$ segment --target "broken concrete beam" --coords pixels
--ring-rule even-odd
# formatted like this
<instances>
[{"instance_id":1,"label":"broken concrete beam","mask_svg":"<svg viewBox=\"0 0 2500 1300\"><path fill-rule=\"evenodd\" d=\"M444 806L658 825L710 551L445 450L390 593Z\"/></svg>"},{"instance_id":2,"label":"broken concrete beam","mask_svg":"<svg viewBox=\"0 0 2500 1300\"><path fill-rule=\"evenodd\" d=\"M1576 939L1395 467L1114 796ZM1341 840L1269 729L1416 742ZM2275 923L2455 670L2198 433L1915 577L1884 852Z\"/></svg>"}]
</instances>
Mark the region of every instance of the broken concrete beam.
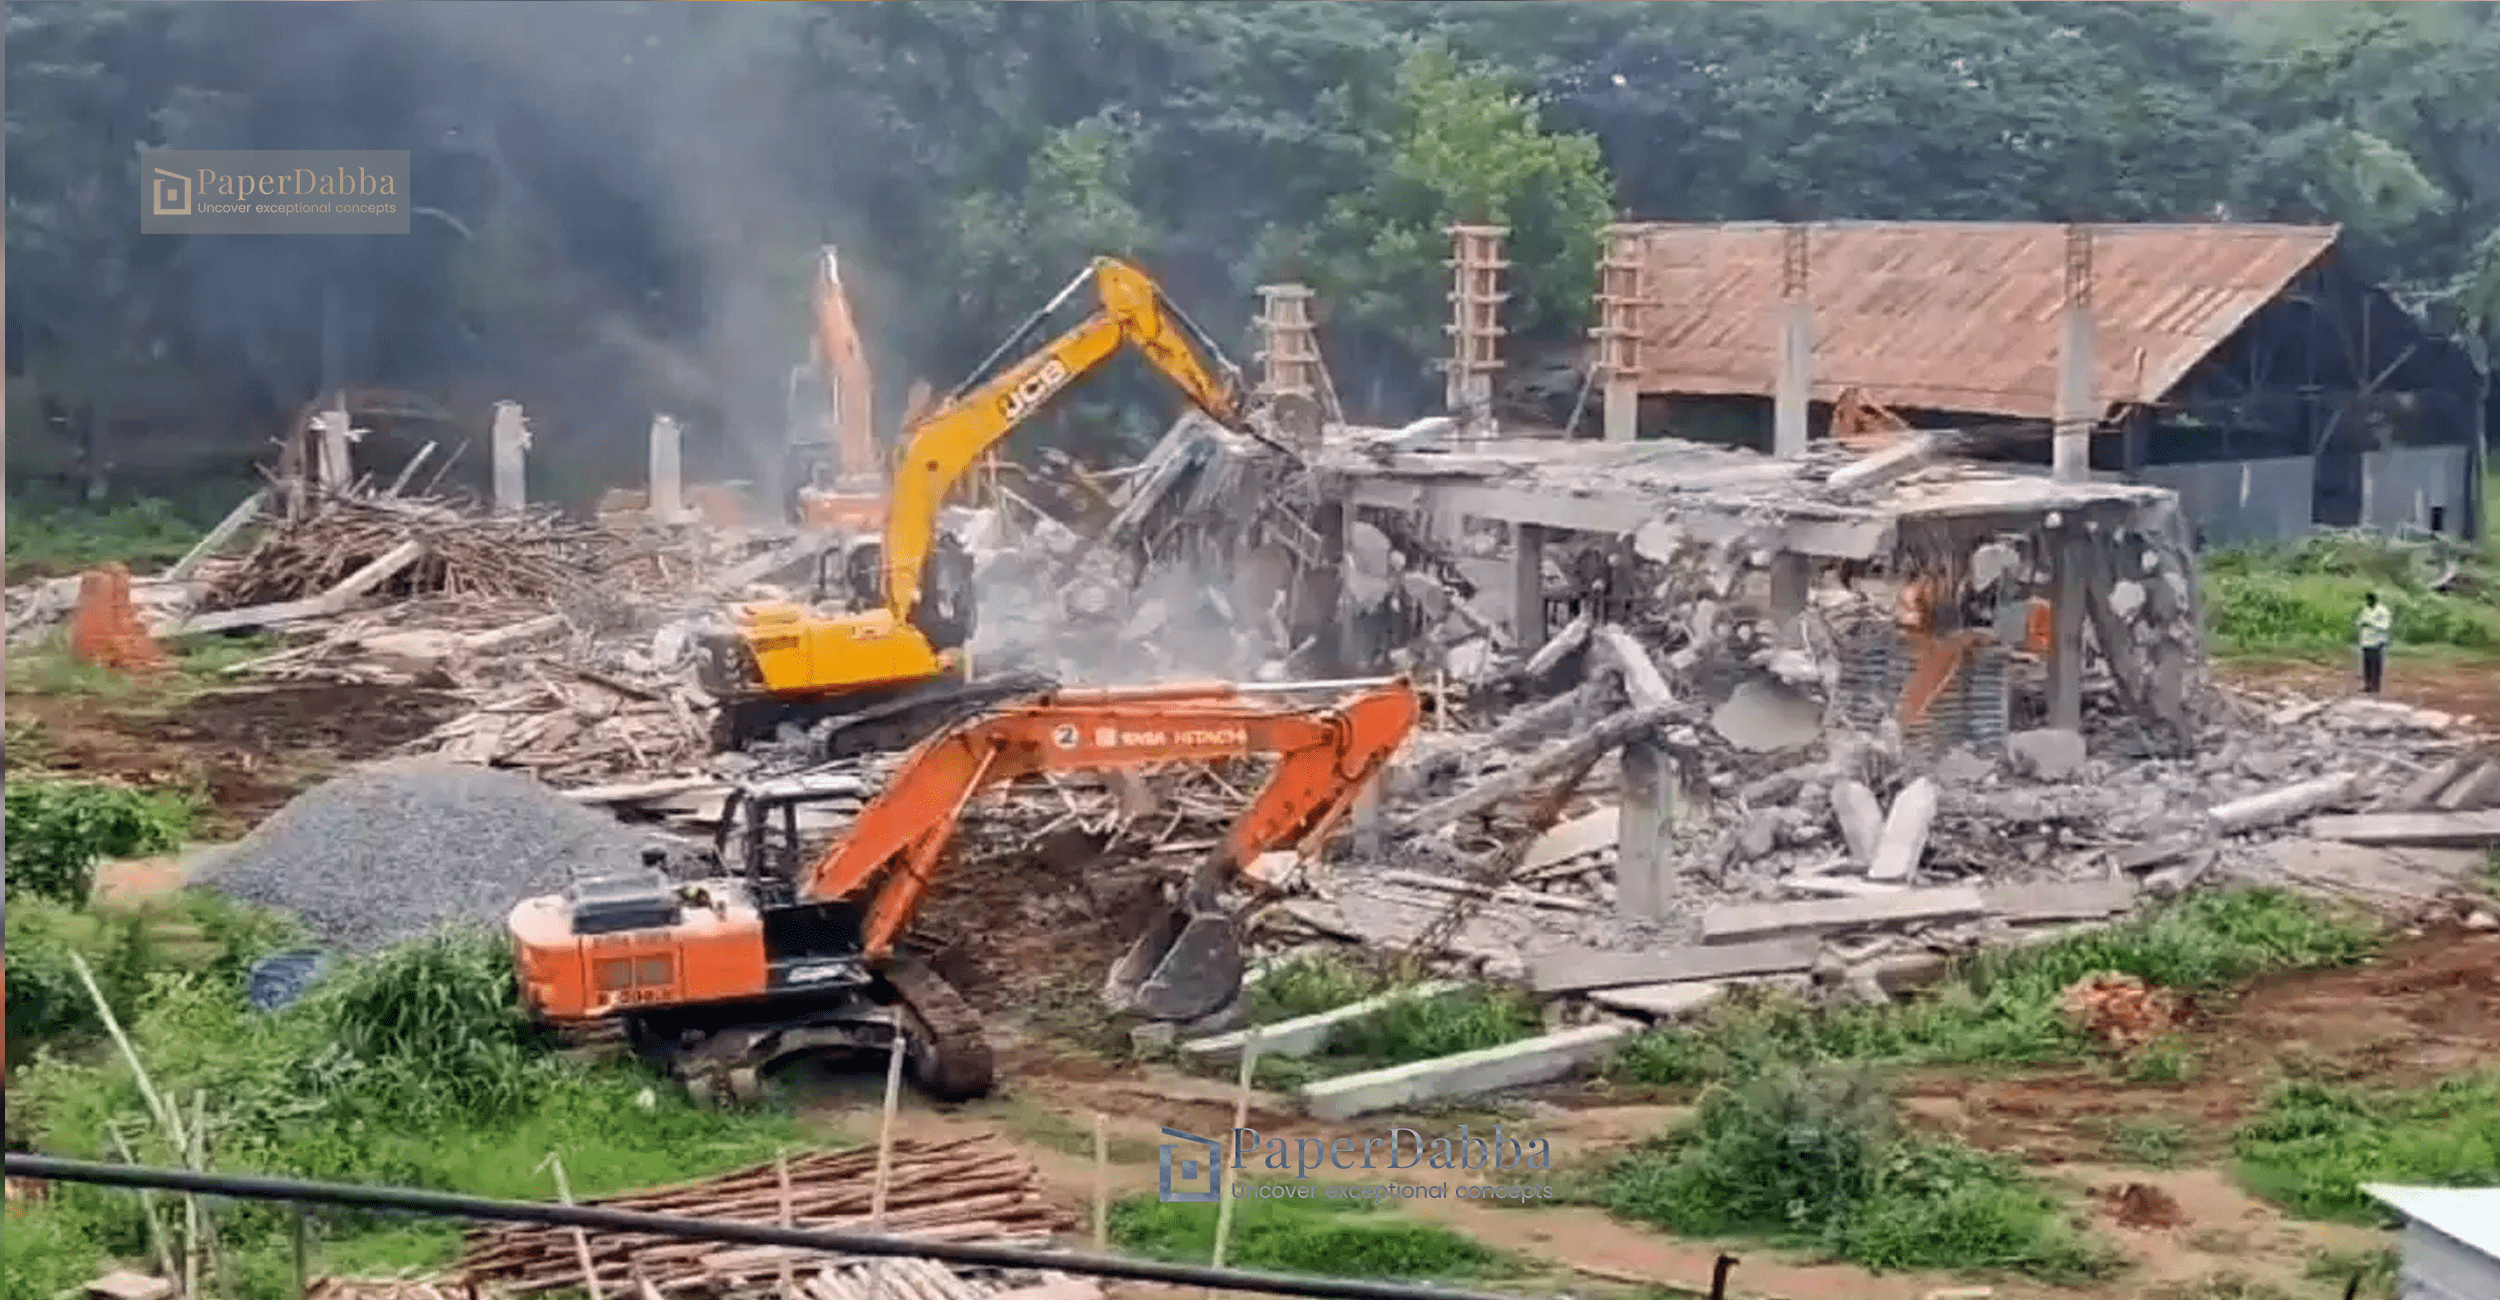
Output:
<instances>
[{"instance_id":1,"label":"broken concrete beam","mask_svg":"<svg viewBox=\"0 0 2500 1300\"><path fill-rule=\"evenodd\" d=\"M1521 669L1522 677L1532 681L1552 671L1568 655L1588 644L1594 625L1592 616L1584 612L1534 652Z\"/></svg>"},{"instance_id":2,"label":"broken concrete beam","mask_svg":"<svg viewBox=\"0 0 2500 1300\"><path fill-rule=\"evenodd\" d=\"M1542 995L1610 987L1670 983L1810 970L1818 953L1818 945L1809 937L1792 937L1754 943L1709 947L1681 947L1643 952L1590 949L1569 949L1542 954L1529 961L1529 988Z\"/></svg>"},{"instance_id":3,"label":"broken concrete beam","mask_svg":"<svg viewBox=\"0 0 2500 1300\"><path fill-rule=\"evenodd\" d=\"M2434 809L2444 812L2467 811L2489 807L2500 802L2500 759L2485 762L2473 771L2460 777L2434 800Z\"/></svg>"},{"instance_id":4,"label":"broken concrete beam","mask_svg":"<svg viewBox=\"0 0 2500 1300\"><path fill-rule=\"evenodd\" d=\"M1586 913L1603 912L1603 907L1583 901L1510 885L1491 887L1470 881L1409 870L1393 869L1380 872L1373 878L1383 883L1452 894L1462 894L1504 903Z\"/></svg>"},{"instance_id":5,"label":"broken concrete beam","mask_svg":"<svg viewBox=\"0 0 2500 1300\"><path fill-rule=\"evenodd\" d=\"M348 576L318 596L302 600L264 604L196 615L169 630L167 634L184 636L275 625L336 614L419 559L425 551L422 542L406 540Z\"/></svg>"},{"instance_id":6,"label":"broken concrete beam","mask_svg":"<svg viewBox=\"0 0 2500 1300\"><path fill-rule=\"evenodd\" d=\"M1987 910L1985 901L1976 888L1958 886L1945 888L1907 889L1895 894L1788 903L1722 905L1704 910L1701 921L1704 943L1804 932L1818 932L1871 926L1958 919L1979 916Z\"/></svg>"},{"instance_id":7,"label":"broken concrete beam","mask_svg":"<svg viewBox=\"0 0 2500 1300\"><path fill-rule=\"evenodd\" d=\"M1875 861L1885 824L1883 811L1874 794L1863 782L1844 779L1835 785L1832 792L1834 814L1854 864L1861 870L1871 867Z\"/></svg>"},{"instance_id":8,"label":"broken concrete beam","mask_svg":"<svg viewBox=\"0 0 2500 1300\"><path fill-rule=\"evenodd\" d=\"M1620 808L1605 807L1556 826L1531 843L1522 858L1517 875L1523 878L1533 878L1538 872L1577 857L1613 846L1619 837Z\"/></svg>"},{"instance_id":9,"label":"broken concrete beam","mask_svg":"<svg viewBox=\"0 0 2500 1300\"><path fill-rule=\"evenodd\" d=\"M1908 879L1923 858L1941 796L1939 788L1931 778L1921 776L1896 795L1866 872L1870 881L1898 881Z\"/></svg>"},{"instance_id":10,"label":"broken concrete beam","mask_svg":"<svg viewBox=\"0 0 2500 1300\"><path fill-rule=\"evenodd\" d=\"M2218 833L2228 835L2286 823L2352 799L2359 780L2349 773L2328 776L2216 806L2208 811L2208 818Z\"/></svg>"},{"instance_id":11,"label":"broken concrete beam","mask_svg":"<svg viewBox=\"0 0 2500 1300\"><path fill-rule=\"evenodd\" d=\"M1571 768L1594 755L1600 755L1637 733L1657 725L1667 715L1664 710L1625 709L1598 723L1579 738L1547 750L1527 762L1456 795L1427 806L1390 824L1391 833L1403 836L1426 833L1492 807L1533 787L1537 782Z\"/></svg>"},{"instance_id":12,"label":"broken concrete beam","mask_svg":"<svg viewBox=\"0 0 2500 1300\"><path fill-rule=\"evenodd\" d=\"M1657 1019L1676 1019L1704 1010L1724 997L1733 986L1727 981L1702 980L1653 984L1595 990L1589 999L1601 1007Z\"/></svg>"},{"instance_id":13,"label":"broken concrete beam","mask_svg":"<svg viewBox=\"0 0 2500 1300\"><path fill-rule=\"evenodd\" d=\"M1317 1118L1335 1120L1567 1078L1596 1062L1637 1030L1630 1024L1617 1022L1588 1025L1497 1047L1306 1084L1297 1094L1307 1112Z\"/></svg>"},{"instance_id":14,"label":"broken concrete beam","mask_svg":"<svg viewBox=\"0 0 2500 1300\"><path fill-rule=\"evenodd\" d=\"M2468 773L2469 763L2465 757L2455 757L2434 766L2400 791L2387 805L2390 810L2401 811L2421 810L2430 807L2439 796L2461 777Z\"/></svg>"},{"instance_id":15,"label":"broken concrete beam","mask_svg":"<svg viewBox=\"0 0 2500 1300\"><path fill-rule=\"evenodd\" d=\"M1299 1057L1323 1052L1340 1028L1365 1020L1402 1002L1436 997L1464 987L1457 981L1428 981L1311 1015L1286 1020L1252 1030L1241 1030L1181 1043L1178 1050L1185 1058L1204 1061L1237 1059L1252 1032L1257 1033L1257 1055Z\"/></svg>"},{"instance_id":16,"label":"broken concrete beam","mask_svg":"<svg viewBox=\"0 0 2500 1300\"><path fill-rule=\"evenodd\" d=\"M2015 924L2062 920L2095 919L2123 912L2134 906L2137 888L2131 879L2115 879L1981 887L1981 896L1990 913Z\"/></svg>"},{"instance_id":17,"label":"broken concrete beam","mask_svg":"<svg viewBox=\"0 0 2500 1300\"><path fill-rule=\"evenodd\" d=\"M1640 642L1623 628L1610 624L1593 633L1598 645L1623 674L1627 694L1636 706L1647 708L1663 708L1673 704L1674 697L1663 675Z\"/></svg>"},{"instance_id":18,"label":"broken concrete beam","mask_svg":"<svg viewBox=\"0 0 2500 1300\"><path fill-rule=\"evenodd\" d=\"M1593 684L1585 683L1571 691L1533 705L1513 711L1484 741L1490 748L1515 749L1541 742L1567 725L1597 693Z\"/></svg>"},{"instance_id":19,"label":"broken concrete beam","mask_svg":"<svg viewBox=\"0 0 2500 1300\"><path fill-rule=\"evenodd\" d=\"M2044 782L2066 781L2080 772L2087 758L2086 742L2078 732L2058 729L2036 729L2007 736L2006 748L2010 763L2018 774Z\"/></svg>"},{"instance_id":20,"label":"broken concrete beam","mask_svg":"<svg viewBox=\"0 0 2500 1300\"><path fill-rule=\"evenodd\" d=\"M1881 451L1861 458L1833 472L1827 480L1828 486L1841 491L1869 490L1913 472L1927 464L1937 453L1939 445L1932 434L1919 434L1902 440Z\"/></svg>"},{"instance_id":21,"label":"broken concrete beam","mask_svg":"<svg viewBox=\"0 0 2500 1300\"><path fill-rule=\"evenodd\" d=\"M2368 845L2471 848L2500 845L2500 811L2472 811L2448 813L2394 813L2319 817L2311 824L2312 837Z\"/></svg>"},{"instance_id":22,"label":"broken concrete beam","mask_svg":"<svg viewBox=\"0 0 2500 1300\"><path fill-rule=\"evenodd\" d=\"M579 787L558 792L562 798L589 804L624 804L671 798L701 791L729 791L728 785L713 777L683 777L631 783L617 783Z\"/></svg>"},{"instance_id":23,"label":"broken concrete beam","mask_svg":"<svg viewBox=\"0 0 2500 1300\"><path fill-rule=\"evenodd\" d=\"M710 590L717 593L729 593L762 580L780 570L810 560L833 542L833 534L820 532L807 534L763 554L749 558L720 572L709 584Z\"/></svg>"}]
</instances>

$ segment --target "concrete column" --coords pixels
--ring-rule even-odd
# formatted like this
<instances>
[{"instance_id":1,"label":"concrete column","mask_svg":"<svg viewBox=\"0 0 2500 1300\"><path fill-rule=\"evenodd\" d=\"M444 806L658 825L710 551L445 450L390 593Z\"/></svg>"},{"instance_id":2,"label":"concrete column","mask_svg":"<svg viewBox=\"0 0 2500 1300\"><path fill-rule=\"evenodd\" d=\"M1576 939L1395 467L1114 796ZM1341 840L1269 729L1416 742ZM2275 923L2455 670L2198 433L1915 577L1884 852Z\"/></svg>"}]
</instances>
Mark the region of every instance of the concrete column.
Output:
<instances>
[{"instance_id":1,"label":"concrete column","mask_svg":"<svg viewBox=\"0 0 2500 1300\"><path fill-rule=\"evenodd\" d=\"M1513 523L1513 637L1519 654L1528 655L1544 645L1547 639L1543 576L1543 548L1546 530L1540 525Z\"/></svg>"},{"instance_id":2,"label":"concrete column","mask_svg":"<svg viewBox=\"0 0 2500 1300\"><path fill-rule=\"evenodd\" d=\"M1297 594L1291 631L1299 645L1302 638L1315 638L1314 656L1322 676L1348 676L1353 670L1343 657L1344 637L1341 629L1348 620L1343 607L1344 572L1348 557L1345 544L1346 518L1354 513L1340 501L1323 499L1309 520L1318 540L1319 560L1297 576Z\"/></svg>"},{"instance_id":3,"label":"concrete column","mask_svg":"<svg viewBox=\"0 0 2500 1300\"><path fill-rule=\"evenodd\" d=\"M492 428L493 505L496 512L517 512L526 507L525 462L530 436L521 404L509 400L496 402Z\"/></svg>"},{"instance_id":4,"label":"concrete column","mask_svg":"<svg viewBox=\"0 0 2500 1300\"><path fill-rule=\"evenodd\" d=\"M318 435L317 452L319 479L326 491L345 492L354 482L350 446L350 421L342 393L333 393L331 406L316 417L315 424Z\"/></svg>"},{"instance_id":5,"label":"concrete column","mask_svg":"<svg viewBox=\"0 0 2500 1300\"><path fill-rule=\"evenodd\" d=\"M1634 740L1624 744L1619 756L1623 784L1619 815L1616 905L1625 918L1651 920L1666 916L1679 794L1677 767L1665 749L1647 740Z\"/></svg>"},{"instance_id":6,"label":"concrete column","mask_svg":"<svg viewBox=\"0 0 2500 1300\"><path fill-rule=\"evenodd\" d=\"M1373 657L1373 648L1365 635L1366 616L1341 596L1334 620L1339 664L1344 672L1368 671ZM1345 574L1353 563L1352 533L1359 520L1359 511L1346 507L1339 515L1336 550L1339 574ZM1341 577L1339 591L1345 591Z\"/></svg>"},{"instance_id":7,"label":"concrete column","mask_svg":"<svg viewBox=\"0 0 2500 1300\"><path fill-rule=\"evenodd\" d=\"M649 433L649 458L648 509L651 516L664 523L673 523L683 515L680 426L671 416L661 413L654 416Z\"/></svg>"},{"instance_id":8,"label":"concrete column","mask_svg":"<svg viewBox=\"0 0 2500 1300\"><path fill-rule=\"evenodd\" d=\"M2090 436L2100 412L2097 390L2096 331L2092 291L2091 233L2088 227L2070 226L2067 233L2066 302L2063 312L2053 440L2052 478L2061 482L2086 482L2090 477Z\"/></svg>"},{"instance_id":9,"label":"concrete column","mask_svg":"<svg viewBox=\"0 0 2500 1300\"><path fill-rule=\"evenodd\" d=\"M1812 318L1807 292L1808 256L1808 228L1792 225L1783 228L1783 294L1774 319L1777 366L1775 375L1773 455L1786 460L1804 456L1808 445L1808 415L1812 390Z\"/></svg>"},{"instance_id":10,"label":"concrete column","mask_svg":"<svg viewBox=\"0 0 2500 1300\"><path fill-rule=\"evenodd\" d=\"M1811 576L1810 558L1800 553L1782 552L1774 555L1769 568L1769 601L1776 632L1784 636L1807 610Z\"/></svg>"},{"instance_id":11,"label":"concrete column","mask_svg":"<svg viewBox=\"0 0 2500 1300\"><path fill-rule=\"evenodd\" d=\"M1611 442L1635 442L1639 435L1639 394L1637 377L1626 377L1619 379L1609 379L1604 387L1603 423L1605 440Z\"/></svg>"},{"instance_id":12,"label":"concrete column","mask_svg":"<svg viewBox=\"0 0 2500 1300\"><path fill-rule=\"evenodd\" d=\"M2057 540L2053 560L2052 593L2052 642L2047 666L2048 724L2053 729L2080 730L2082 717L2083 633L2089 578L2089 537L2071 532Z\"/></svg>"}]
</instances>

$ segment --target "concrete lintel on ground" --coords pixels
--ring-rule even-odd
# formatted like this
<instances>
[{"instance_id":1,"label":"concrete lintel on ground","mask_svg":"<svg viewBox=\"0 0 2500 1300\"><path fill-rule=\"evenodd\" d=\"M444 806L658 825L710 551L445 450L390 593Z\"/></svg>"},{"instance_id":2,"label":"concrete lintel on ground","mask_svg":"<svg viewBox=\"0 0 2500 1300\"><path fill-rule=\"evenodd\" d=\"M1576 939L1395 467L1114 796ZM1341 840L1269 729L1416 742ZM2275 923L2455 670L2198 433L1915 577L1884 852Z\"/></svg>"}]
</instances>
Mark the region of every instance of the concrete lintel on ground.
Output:
<instances>
[{"instance_id":1,"label":"concrete lintel on ground","mask_svg":"<svg viewBox=\"0 0 2500 1300\"><path fill-rule=\"evenodd\" d=\"M1308 1056L1324 1050L1339 1029L1379 1014L1399 1002L1435 997L1458 990L1463 985L1454 981L1428 981L1311 1015L1283 1021L1253 1030L1240 1030L1182 1043L1178 1049L1184 1057L1202 1060L1236 1059L1254 1031L1257 1036L1257 1053L1261 1056Z\"/></svg>"},{"instance_id":2,"label":"concrete lintel on ground","mask_svg":"<svg viewBox=\"0 0 2500 1300\"><path fill-rule=\"evenodd\" d=\"M1867 926L1976 917L1987 911L1986 901L1975 887L1911 888L1890 894L1790 903L1731 904L1708 908L1702 915L1703 939L1707 943L1786 933L1827 931Z\"/></svg>"},{"instance_id":3,"label":"concrete lintel on ground","mask_svg":"<svg viewBox=\"0 0 2500 1300\"><path fill-rule=\"evenodd\" d=\"M1810 970L1820 950L1813 939L1800 937L1712 947L1681 947L1642 951L1570 949L1539 955L1530 961L1530 988L1541 994L1574 992L1598 988L1681 982Z\"/></svg>"},{"instance_id":4,"label":"concrete lintel on ground","mask_svg":"<svg viewBox=\"0 0 2500 1300\"><path fill-rule=\"evenodd\" d=\"M1615 1022L1588 1025L1497 1047L1315 1082L1297 1091L1306 1111L1315 1118L1335 1120L1553 1081L1571 1076L1594 1063L1637 1030L1631 1023Z\"/></svg>"}]
</instances>

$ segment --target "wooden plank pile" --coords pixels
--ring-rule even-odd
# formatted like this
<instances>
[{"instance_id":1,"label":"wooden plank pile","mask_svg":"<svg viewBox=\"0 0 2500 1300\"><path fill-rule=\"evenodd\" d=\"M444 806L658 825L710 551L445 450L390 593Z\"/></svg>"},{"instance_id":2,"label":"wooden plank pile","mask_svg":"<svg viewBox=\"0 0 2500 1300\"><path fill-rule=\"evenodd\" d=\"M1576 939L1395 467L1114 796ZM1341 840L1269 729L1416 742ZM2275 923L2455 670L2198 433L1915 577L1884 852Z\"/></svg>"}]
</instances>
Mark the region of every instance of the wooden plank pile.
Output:
<instances>
[{"instance_id":1,"label":"wooden plank pile","mask_svg":"<svg viewBox=\"0 0 2500 1300\"><path fill-rule=\"evenodd\" d=\"M852 1284L869 1261L830 1253L593 1232L578 1246L574 1230L540 1225L504 1225L471 1231L455 1270L467 1283L510 1295L570 1290L583 1286L585 1250L603 1295L642 1289L664 1295L727 1296L776 1287L786 1270L806 1276L805 1289L819 1300L846 1300L867 1290ZM922 1239L1039 1245L1077 1225L1044 1198L1036 1166L995 1135L945 1142L896 1142L883 1231ZM704 1181L587 1202L610 1208L695 1217L856 1231L869 1230L877 1157L873 1149L794 1156L784 1166L767 1163ZM918 1273L917 1285L886 1291L913 1300L973 1300L1053 1280L980 1269L893 1270L896 1280Z\"/></svg>"},{"instance_id":2,"label":"wooden plank pile","mask_svg":"<svg viewBox=\"0 0 2500 1300\"><path fill-rule=\"evenodd\" d=\"M640 679L587 668L558 657L537 657L523 665L524 681L486 695L479 708L443 724L410 748L450 761L529 769L554 784L612 779L624 774L649 775L698 767L709 751L711 701L692 686L655 675Z\"/></svg>"},{"instance_id":3,"label":"wooden plank pile","mask_svg":"<svg viewBox=\"0 0 2500 1300\"><path fill-rule=\"evenodd\" d=\"M434 502L338 496L325 500L319 510L268 527L245 555L219 567L202 599L202 609L219 610L299 600L319 595L359 569L411 540L420 544L419 556L389 580L390 595L442 594L460 597L554 597L578 588L626 549L626 540L602 527L565 521L550 510L484 516Z\"/></svg>"},{"instance_id":4,"label":"wooden plank pile","mask_svg":"<svg viewBox=\"0 0 2500 1300\"><path fill-rule=\"evenodd\" d=\"M475 1287L441 1278L388 1278L324 1277L314 1280L306 1292L303 1300L475 1300Z\"/></svg>"}]
</instances>

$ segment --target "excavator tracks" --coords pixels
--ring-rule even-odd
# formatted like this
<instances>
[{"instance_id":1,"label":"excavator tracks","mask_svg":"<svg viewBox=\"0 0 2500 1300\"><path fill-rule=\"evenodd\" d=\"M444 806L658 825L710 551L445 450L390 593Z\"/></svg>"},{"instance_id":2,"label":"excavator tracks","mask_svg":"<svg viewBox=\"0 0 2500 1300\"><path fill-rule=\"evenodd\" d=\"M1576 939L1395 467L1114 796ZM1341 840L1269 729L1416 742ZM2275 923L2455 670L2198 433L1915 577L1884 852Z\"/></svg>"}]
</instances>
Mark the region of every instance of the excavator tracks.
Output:
<instances>
[{"instance_id":1,"label":"excavator tracks","mask_svg":"<svg viewBox=\"0 0 2500 1300\"><path fill-rule=\"evenodd\" d=\"M916 956L898 955L884 973L920 1032L909 1052L916 1082L934 1097L944 1101L968 1100L986 1094L994 1081L995 1060L980 1017L960 993Z\"/></svg>"}]
</instances>

